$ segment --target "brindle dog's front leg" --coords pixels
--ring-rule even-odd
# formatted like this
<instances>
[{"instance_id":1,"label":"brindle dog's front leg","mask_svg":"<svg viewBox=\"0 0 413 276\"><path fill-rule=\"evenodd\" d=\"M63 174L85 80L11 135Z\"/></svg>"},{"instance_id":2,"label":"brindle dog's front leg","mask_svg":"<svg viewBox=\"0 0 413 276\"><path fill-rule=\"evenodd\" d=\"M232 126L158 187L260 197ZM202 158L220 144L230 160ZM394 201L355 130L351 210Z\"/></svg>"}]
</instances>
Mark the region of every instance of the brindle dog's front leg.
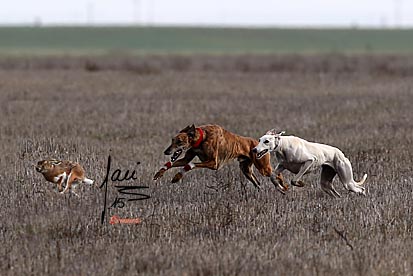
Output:
<instances>
[{"instance_id":1,"label":"brindle dog's front leg","mask_svg":"<svg viewBox=\"0 0 413 276\"><path fill-rule=\"evenodd\" d=\"M184 157L178 160L173 163L171 162L167 162L155 175L153 179L156 180L163 176L164 173L168 170L173 167L182 167L188 164L196 155L191 149L186 152Z\"/></svg>"},{"instance_id":2,"label":"brindle dog's front leg","mask_svg":"<svg viewBox=\"0 0 413 276\"><path fill-rule=\"evenodd\" d=\"M271 174L270 179L271 181L278 190L279 191L283 194L288 190L288 185L284 180L282 173L282 170L283 172L285 168L280 164L278 164L274 172Z\"/></svg>"},{"instance_id":3,"label":"brindle dog's front leg","mask_svg":"<svg viewBox=\"0 0 413 276\"><path fill-rule=\"evenodd\" d=\"M199 163L195 163L189 162L182 168L180 172L177 173L174 177L171 182L174 183L178 182L182 178L184 174L191 170L195 168L208 168L213 170L217 170L218 168L218 150L216 149L216 145L210 145L212 146L208 147L204 153L208 158L204 158L208 160L209 161L204 161Z\"/></svg>"}]
</instances>

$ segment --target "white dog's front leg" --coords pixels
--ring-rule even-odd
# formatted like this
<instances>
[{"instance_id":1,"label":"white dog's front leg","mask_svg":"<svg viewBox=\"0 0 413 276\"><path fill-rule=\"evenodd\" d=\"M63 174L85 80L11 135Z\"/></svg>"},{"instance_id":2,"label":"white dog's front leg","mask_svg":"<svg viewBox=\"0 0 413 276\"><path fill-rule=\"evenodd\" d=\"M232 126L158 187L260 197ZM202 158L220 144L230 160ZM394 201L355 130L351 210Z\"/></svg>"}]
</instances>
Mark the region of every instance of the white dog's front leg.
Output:
<instances>
[{"instance_id":1,"label":"white dog's front leg","mask_svg":"<svg viewBox=\"0 0 413 276\"><path fill-rule=\"evenodd\" d=\"M291 184L297 186L302 186L297 184L298 182L301 178L311 167L315 161L316 160L312 159L305 162L300 169L300 170L294 177L291 181Z\"/></svg>"},{"instance_id":2,"label":"white dog's front leg","mask_svg":"<svg viewBox=\"0 0 413 276\"><path fill-rule=\"evenodd\" d=\"M276 168L275 169L274 174L278 175L278 174L283 172L285 169L283 166L284 165L278 164Z\"/></svg>"}]
</instances>

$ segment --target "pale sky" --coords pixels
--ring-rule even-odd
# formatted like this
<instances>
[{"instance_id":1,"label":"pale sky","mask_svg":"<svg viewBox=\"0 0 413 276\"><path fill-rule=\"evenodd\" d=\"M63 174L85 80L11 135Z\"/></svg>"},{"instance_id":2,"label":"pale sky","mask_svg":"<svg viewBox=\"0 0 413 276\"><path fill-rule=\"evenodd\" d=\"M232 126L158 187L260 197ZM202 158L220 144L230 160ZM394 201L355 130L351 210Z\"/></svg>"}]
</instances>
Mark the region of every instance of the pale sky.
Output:
<instances>
[{"instance_id":1,"label":"pale sky","mask_svg":"<svg viewBox=\"0 0 413 276\"><path fill-rule=\"evenodd\" d=\"M39 21L44 25L53 24L94 24L98 25L107 24L180 25L207 25L230 26L319 26L332 27L349 26L372 27L413 27L413 0L287 0L283 1L275 0L256 0L252 1L240 0L209 0L205 1L189 0L74 0L68 1L46 0L15 0L11 1L1 0L0 5L0 24L4 25L23 24L32 24Z\"/></svg>"}]
</instances>

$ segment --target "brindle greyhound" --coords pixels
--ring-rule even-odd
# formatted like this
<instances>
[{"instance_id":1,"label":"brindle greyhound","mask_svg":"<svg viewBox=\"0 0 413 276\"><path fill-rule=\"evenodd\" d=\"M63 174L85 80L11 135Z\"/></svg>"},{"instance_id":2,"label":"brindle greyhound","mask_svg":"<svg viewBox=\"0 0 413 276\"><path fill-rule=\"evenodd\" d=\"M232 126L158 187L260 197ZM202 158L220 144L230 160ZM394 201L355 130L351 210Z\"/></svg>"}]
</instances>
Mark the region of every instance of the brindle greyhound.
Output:
<instances>
[{"instance_id":1,"label":"brindle greyhound","mask_svg":"<svg viewBox=\"0 0 413 276\"><path fill-rule=\"evenodd\" d=\"M204 125L197 127L191 125L183 129L172 139L172 143L164 152L165 155L172 155L171 161L166 163L154 176L154 180L159 179L169 169L173 167L184 167L172 178L172 184L182 179L185 173L197 168L205 168L217 170L229 161L237 159L241 170L248 180L252 182L256 188L259 188L260 183L253 171L253 164L263 176L270 177L272 183L283 193L288 187L284 181L281 173L277 175L273 174L269 155L263 157L259 159L253 154L252 149L258 145L258 141L252 138L239 136L226 130L222 127L217 125ZM199 158L201 162L191 162L195 157ZM177 160L184 151L185 153L183 158Z\"/></svg>"}]
</instances>

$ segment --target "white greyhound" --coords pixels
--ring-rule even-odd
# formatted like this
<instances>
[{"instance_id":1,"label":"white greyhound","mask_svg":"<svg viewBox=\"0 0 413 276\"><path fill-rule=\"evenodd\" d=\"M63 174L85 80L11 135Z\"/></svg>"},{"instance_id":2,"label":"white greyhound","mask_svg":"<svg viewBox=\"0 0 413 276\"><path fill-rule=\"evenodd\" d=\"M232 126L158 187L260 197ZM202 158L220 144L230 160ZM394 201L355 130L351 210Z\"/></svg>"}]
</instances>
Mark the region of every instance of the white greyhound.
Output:
<instances>
[{"instance_id":1,"label":"white greyhound","mask_svg":"<svg viewBox=\"0 0 413 276\"><path fill-rule=\"evenodd\" d=\"M362 187L367 177L366 173L360 182L356 182L353 178L353 173L351 163L339 149L328 145L306 141L306 140L293 136L282 136L285 132L276 133L276 130L271 130L259 139L259 143L252 151L257 154L257 159L261 158L266 154L273 151L275 152L278 163L274 173L278 174L286 169L295 174L290 184L297 186L303 186L304 184L300 179L305 174L321 167L321 173L320 182L322 190L334 197L340 197L340 194L332 187L332 180L337 173L340 180L347 190L360 194L365 195L365 188Z\"/></svg>"}]
</instances>

